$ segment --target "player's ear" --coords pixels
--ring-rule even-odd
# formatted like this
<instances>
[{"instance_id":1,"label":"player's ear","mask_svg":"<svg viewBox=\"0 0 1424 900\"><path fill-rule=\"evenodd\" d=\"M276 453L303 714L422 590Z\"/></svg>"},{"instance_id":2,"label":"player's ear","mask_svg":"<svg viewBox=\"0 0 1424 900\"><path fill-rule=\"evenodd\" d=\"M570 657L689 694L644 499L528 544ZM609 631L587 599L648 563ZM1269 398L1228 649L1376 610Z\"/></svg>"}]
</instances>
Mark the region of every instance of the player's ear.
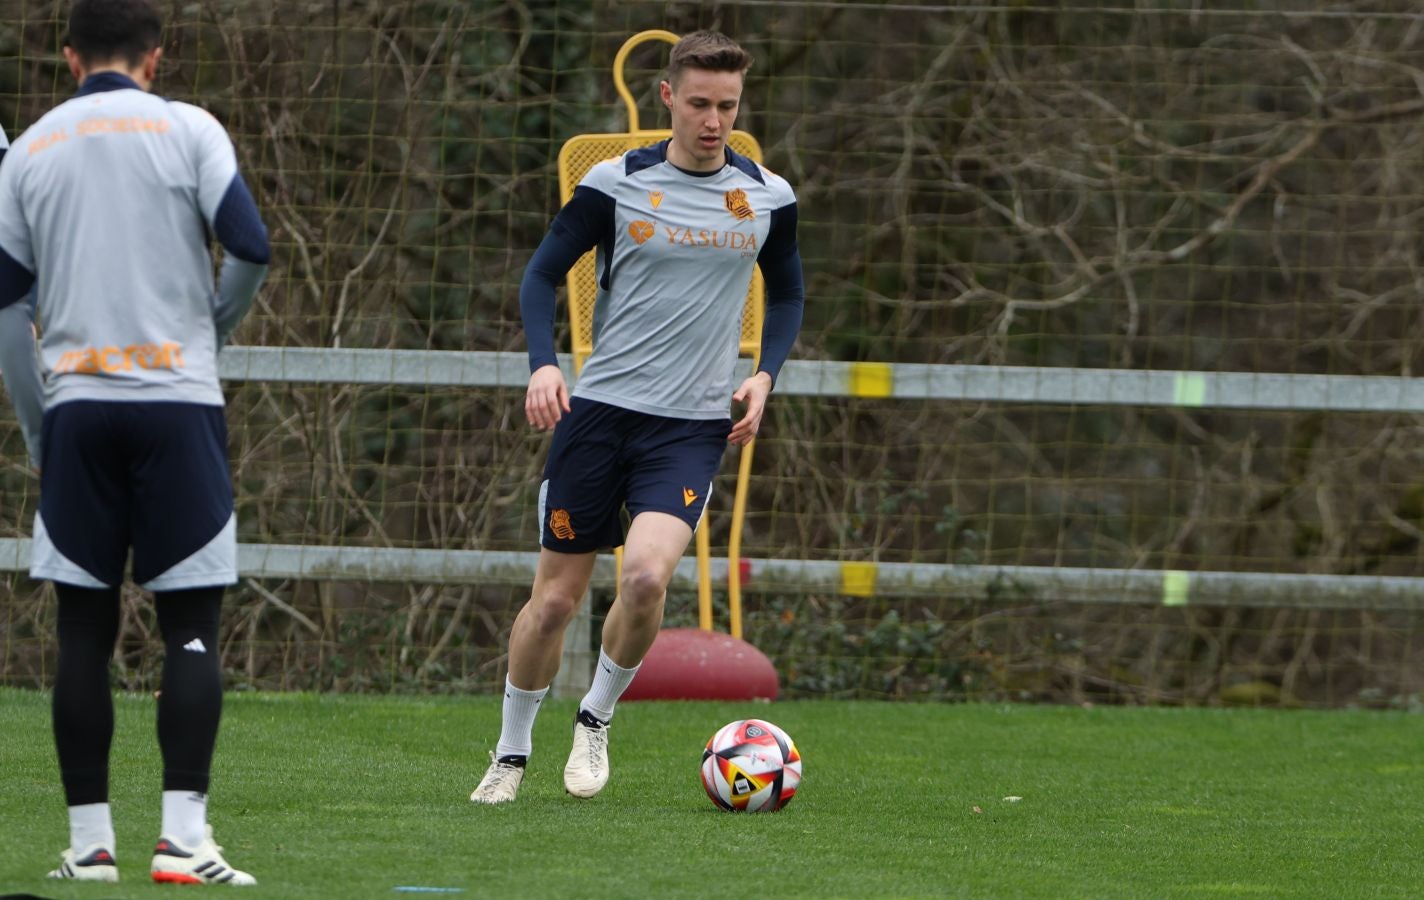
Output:
<instances>
[{"instance_id":1,"label":"player's ear","mask_svg":"<svg viewBox=\"0 0 1424 900\"><path fill-rule=\"evenodd\" d=\"M68 44L63 47L63 53L69 69L76 81L82 83L84 75L84 67L83 62L77 51Z\"/></svg>"},{"instance_id":2,"label":"player's ear","mask_svg":"<svg viewBox=\"0 0 1424 900\"><path fill-rule=\"evenodd\" d=\"M161 47L156 47L146 55L143 62L143 74L146 80L151 84L156 78L158 62L161 57L163 52Z\"/></svg>"},{"instance_id":3,"label":"player's ear","mask_svg":"<svg viewBox=\"0 0 1424 900\"><path fill-rule=\"evenodd\" d=\"M664 80L660 82L660 96L663 103L670 109L672 108L672 89L669 81Z\"/></svg>"}]
</instances>

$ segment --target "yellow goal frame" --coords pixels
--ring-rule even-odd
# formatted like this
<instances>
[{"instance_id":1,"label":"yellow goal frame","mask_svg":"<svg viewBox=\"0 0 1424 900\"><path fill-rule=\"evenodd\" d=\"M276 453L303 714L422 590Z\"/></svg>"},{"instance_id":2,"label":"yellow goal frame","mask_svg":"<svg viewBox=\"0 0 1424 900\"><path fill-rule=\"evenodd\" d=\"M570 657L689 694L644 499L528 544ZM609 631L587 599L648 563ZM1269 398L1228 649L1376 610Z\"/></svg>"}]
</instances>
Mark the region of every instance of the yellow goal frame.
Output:
<instances>
[{"instance_id":1,"label":"yellow goal frame","mask_svg":"<svg viewBox=\"0 0 1424 900\"><path fill-rule=\"evenodd\" d=\"M596 163L672 136L668 129L640 129L637 105L624 79L623 68L632 49L653 39L675 44L679 36L664 30L646 30L629 37L617 53L612 67L615 85L626 106L629 126L627 132L582 134L570 138L561 149L558 160L561 205L568 202L580 181ZM595 255L592 251L579 259L567 277L568 305L571 329L573 366L576 377L593 348L593 316L597 287ZM728 547L728 569L729 631L734 637L741 638L741 575L739 562L748 483L755 441L742 447L735 490ZM743 314L739 353L758 362L764 311L764 284L760 270L754 270ZM705 519L695 533L698 581L699 625L703 630L713 631L710 539ZM754 137L737 129L728 136L731 149L760 163L762 158L761 147ZM621 570L621 547L615 552Z\"/></svg>"}]
</instances>

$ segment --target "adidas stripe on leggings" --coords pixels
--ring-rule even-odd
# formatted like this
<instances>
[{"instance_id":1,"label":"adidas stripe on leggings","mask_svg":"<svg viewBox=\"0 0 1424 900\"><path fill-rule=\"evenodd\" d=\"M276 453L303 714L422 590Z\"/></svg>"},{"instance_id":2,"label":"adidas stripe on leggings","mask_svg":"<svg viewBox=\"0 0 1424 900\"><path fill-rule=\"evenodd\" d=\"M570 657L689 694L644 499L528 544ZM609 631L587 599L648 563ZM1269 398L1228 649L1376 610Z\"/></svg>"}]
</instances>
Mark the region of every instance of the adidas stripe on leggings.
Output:
<instances>
[{"instance_id":1,"label":"adidas stripe on leggings","mask_svg":"<svg viewBox=\"0 0 1424 900\"><path fill-rule=\"evenodd\" d=\"M114 715L108 668L119 629L119 588L90 589L55 583L59 601L58 620L59 656L53 696L53 728L67 804L71 806L108 802L108 762L114 727ZM158 739L164 766L163 789L206 793L222 705L222 680L218 650L218 626L223 587L156 593L155 600L165 651L157 718Z\"/></svg>"}]
</instances>

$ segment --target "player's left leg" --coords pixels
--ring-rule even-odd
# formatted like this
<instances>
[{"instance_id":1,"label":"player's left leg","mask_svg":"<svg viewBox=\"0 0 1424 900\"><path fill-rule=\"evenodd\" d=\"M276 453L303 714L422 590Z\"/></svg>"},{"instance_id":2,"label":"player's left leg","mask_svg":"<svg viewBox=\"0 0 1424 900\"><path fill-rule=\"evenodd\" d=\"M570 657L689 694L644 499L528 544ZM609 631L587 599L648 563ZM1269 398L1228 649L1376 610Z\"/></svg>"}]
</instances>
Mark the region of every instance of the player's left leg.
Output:
<instances>
[{"instance_id":1,"label":"player's left leg","mask_svg":"<svg viewBox=\"0 0 1424 900\"><path fill-rule=\"evenodd\" d=\"M693 528L682 519L663 512L647 511L639 514L633 519L626 539L617 595L603 626L601 655L618 668L635 670L650 649L661 625L667 588L693 534ZM620 689L613 696L600 696L592 692L586 696L582 706L595 714L606 713L611 718L613 704L621 693Z\"/></svg>"},{"instance_id":2,"label":"player's left leg","mask_svg":"<svg viewBox=\"0 0 1424 900\"><path fill-rule=\"evenodd\" d=\"M70 821L71 845L63 852L61 865L49 873L49 878L116 882L115 841L108 799L108 762L114 727L114 714L109 679L109 664L119 627L119 588L88 589L56 582L59 605L58 616L59 657L52 701L54 735Z\"/></svg>"},{"instance_id":3,"label":"player's left leg","mask_svg":"<svg viewBox=\"0 0 1424 900\"><path fill-rule=\"evenodd\" d=\"M624 543L624 555L617 595L604 624L599 660L590 689L583 699L574 725L573 746L565 772L565 788L576 797L592 797L608 783L608 728L618 699L634 678L661 625L666 592L677 565L703 515L725 447L730 421L681 420L647 415L631 426L627 444L628 464L626 503L632 522Z\"/></svg>"},{"instance_id":4,"label":"player's left leg","mask_svg":"<svg viewBox=\"0 0 1424 900\"><path fill-rule=\"evenodd\" d=\"M69 400L45 412L40 507L35 518L31 576L53 580L58 600L59 657L52 701L54 738L69 811L71 839L60 866L48 874L53 878L116 882L115 845L108 795L108 764L115 719L108 673L120 619L119 590L128 553L130 501L125 446L114 430L110 404Z\"/></svg>"},{"instance_id":5,"label":"player's left leg","mask_svg":"<svg viewBox=\"0 0 1424 900\"><path fill-rule=\"evenodd\" d=\"M588 798L602 791L609 778L608 730L618 698L628 687L652 644L661 625L668 584L693 534L692 526L682 519L668 513L648 511L635 515L626 538L617 595L602 629L602 646L590 688L581 701L573 731L573 743L564 775L566 790L575 797Z\"/></svg>"}]
</instances>

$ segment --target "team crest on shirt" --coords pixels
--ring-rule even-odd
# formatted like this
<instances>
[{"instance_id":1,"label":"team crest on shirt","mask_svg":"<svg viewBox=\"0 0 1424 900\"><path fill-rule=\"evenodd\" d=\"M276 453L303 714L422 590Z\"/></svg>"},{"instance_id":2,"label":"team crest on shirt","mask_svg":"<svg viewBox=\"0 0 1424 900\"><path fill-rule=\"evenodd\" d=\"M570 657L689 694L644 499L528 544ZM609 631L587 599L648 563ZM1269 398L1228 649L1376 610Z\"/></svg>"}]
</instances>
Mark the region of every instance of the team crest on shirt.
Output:
<instances>
[{"instance_id":1,"label":"team crest on shirt","mask_svg":"<svg viewBox=\"0 0 1424 900\"><path fill-rule=\"evenodd\" d=\"M745 191L741 189L735 189L725 192L725 205L735 218L742 221L750 220L755 218L755 213L751 206Z\"/></svg>"},{"instance_id":2,"label":"team crest on shirt","mask_svg":"<svg viewBox=\"0 0 1424 900\"><path fill-rule=\"evenodd\" d=\"M651 238L654 234L655 229L653 223L643 220L635 220L629 224L628 231L629 234L636 244L641 245Z\"/></svg>"}]
</instances>

